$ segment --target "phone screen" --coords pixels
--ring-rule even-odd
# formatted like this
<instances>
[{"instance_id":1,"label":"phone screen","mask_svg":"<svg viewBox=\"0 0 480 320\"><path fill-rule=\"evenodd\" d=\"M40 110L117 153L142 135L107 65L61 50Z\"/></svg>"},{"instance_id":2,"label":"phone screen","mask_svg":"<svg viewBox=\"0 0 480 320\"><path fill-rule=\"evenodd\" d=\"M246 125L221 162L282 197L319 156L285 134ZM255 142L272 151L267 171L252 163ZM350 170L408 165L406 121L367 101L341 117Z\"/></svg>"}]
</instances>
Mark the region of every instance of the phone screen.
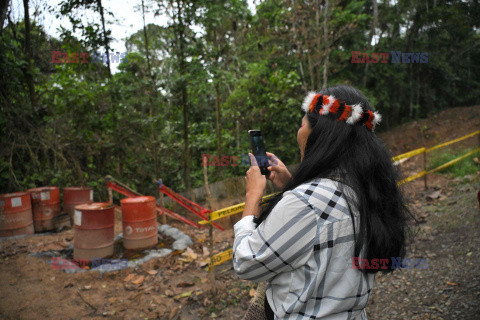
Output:
<instances>
[{"instance_id":1,"label":"phone screen","mask_svg":"<svg viewBox=\"0 0 480 320\"><path fill-rule=\"evenodd\" d=\"M271 172L267 168L269 164L265 149L264 141L260 130L250 130L248 131L252 148L253 153L256 159L262 174L267 175Z\"/></svg>"}]
</instances>

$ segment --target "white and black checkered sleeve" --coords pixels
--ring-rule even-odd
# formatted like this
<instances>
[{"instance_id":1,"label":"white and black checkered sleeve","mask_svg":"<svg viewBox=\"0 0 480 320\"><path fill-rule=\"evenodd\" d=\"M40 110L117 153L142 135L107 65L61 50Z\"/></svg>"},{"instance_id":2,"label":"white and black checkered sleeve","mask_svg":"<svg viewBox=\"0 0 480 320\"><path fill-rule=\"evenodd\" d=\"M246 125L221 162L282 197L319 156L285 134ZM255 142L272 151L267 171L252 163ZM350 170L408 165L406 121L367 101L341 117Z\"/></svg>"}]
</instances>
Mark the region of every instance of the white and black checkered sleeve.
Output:
<instances>
[{"instance_id":1,"label":"white and black checkered sleeve","mask_svg":"<svg viewBox=\"0 0 480 320\"><path fill-rule=\"evenodd\" d=\"M235 236L233 250L233 258L234 270L239 277L246 280L261 281L266 281L285 271L290 271L304 264L312 254L316 235L317 223L314 210L302 197L299 193L287 191L263 223L256 228L252 216L246 216L234 225Z\"/></svg>"}]
</instances>

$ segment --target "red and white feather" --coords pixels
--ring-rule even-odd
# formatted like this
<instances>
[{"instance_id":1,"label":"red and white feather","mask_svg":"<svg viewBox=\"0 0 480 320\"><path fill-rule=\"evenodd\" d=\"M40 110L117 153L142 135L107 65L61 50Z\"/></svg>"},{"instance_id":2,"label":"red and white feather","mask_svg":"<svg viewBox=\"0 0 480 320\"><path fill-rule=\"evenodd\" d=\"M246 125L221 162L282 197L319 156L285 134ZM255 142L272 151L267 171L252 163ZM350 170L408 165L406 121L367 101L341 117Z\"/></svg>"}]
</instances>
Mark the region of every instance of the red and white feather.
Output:
<instances>
[{"instance_id":1,"label":"red and white feather","mask_svg":"<svg viewBox=\"0 0 480 320\"><path fill-rule=\"evenodd\" d=\"M331 105L332 106L336 99L333 95L329 96L328 97L328 104L324 104L321 113L323 115L327 115L329 113L330 109Z\"/></svg>"},{"instance_id":2,"label":"red and white feather","mask_svg":"<svg viewBox=\"0 0 480 320\"><path fill-rule=\"evenodd\" d=\"M356 104L352 106L352 111L349 117L347 118L346 123L352 125L355 123L359 121L362 116L362 107L360 104Z\"/></svg>"}]
</instances>

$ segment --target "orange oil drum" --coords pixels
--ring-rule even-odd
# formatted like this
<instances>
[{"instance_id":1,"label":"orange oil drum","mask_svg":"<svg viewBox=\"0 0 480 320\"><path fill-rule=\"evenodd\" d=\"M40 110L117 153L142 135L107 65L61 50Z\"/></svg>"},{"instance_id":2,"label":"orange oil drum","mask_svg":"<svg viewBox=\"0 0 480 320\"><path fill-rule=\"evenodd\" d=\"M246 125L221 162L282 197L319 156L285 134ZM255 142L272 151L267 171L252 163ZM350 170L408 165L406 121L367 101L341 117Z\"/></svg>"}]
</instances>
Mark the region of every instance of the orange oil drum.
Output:
<instances>
[{"instance_id":1,"label":"orange oil drum","mask_svg":"<svg viewBox=\"0 0 480 320\"><path fill-rule=\"evenodd\" d=\"M98 258L106 258L113 255L114 249L114 212L115 206L110 203L92 203L77 205L74 210L74 259L86 259L90 260Z\"/></svg>"},{"instance_id":2,"label":"orange oil drum","mask_svg":"<svg viewBox=\"0 0 480 320\"><path fill-rule=\"evenodd\" d=\"M93 203L93 188L89 187L67 187L63 189L63 211L69 214L72 225L73 225L73 219L75 207L80 204L89 203Z\"/></svg>"},{"instance_id":3,"label":"orange oil drum","mask_svg":"<svg viewBox=\"0 0 480 320\"><path fill-rule=\"evenodd\" d=\"M123 245L125 249L132 250L140 250L153 247L158 243L157 223L156 219L155 198L151 196L139 196L141 197L127 198L121 200L123 234Z\"/></svg>"},{"instance_id":4,"label":"orange oil drum","mask_svg":"<svg viewBox=\"0 0 480 320\"><path fill-rule=\"evenodd\" d=\"M6 237L27 234L34 234L34 229L33 224L30 193L24 192L19 192L17 193L4 194L0 195L0 237Z\"/></svg>"},{"instance_id":5,"label":"orange oil drum","mask_svg":"<svg viewBox=\"0 0 480 320\"><path fill-rule=\"evenodd\" d=\"M29 192L31 196L32 209L33 217L33 221L35 232L40 232L52 230L54 229L53 218L61 214L60 203L60 191L58 187L42 187L30 189L26 192Z\"/></svg>"}]
</instances>

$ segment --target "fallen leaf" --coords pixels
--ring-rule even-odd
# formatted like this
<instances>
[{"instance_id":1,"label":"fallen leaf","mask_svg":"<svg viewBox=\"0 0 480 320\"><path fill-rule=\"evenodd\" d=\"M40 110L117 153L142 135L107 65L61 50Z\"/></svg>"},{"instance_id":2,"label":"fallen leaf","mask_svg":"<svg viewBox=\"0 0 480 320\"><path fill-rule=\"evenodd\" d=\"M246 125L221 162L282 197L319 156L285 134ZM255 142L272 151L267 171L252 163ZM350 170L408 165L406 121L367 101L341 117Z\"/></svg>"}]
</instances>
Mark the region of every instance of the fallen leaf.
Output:
<instances>
[{"instance_id":1,"label":"fallen leaf","mask_svg":"<svg viewBox=\"0 0 480 320\"><path fill-rule=\"evenodd\" d=\"M144 276L143 275L139 276L135 281L132 282L135 284L139 284L143 282L144 278Z\"/></svg>"},{"instance_id":2,"label":"fallen leaf","mask_svg":"<svg viewBox=\"0 0 480 320\"><path fill-rule=\"evenodd\" d=\"M209 299L207 298L205 298L203 302L203 306L206 307L211 303Z\"/></svg>"},{"instance_id":3,"label":"fallen leaf","mask_svg":"<svg viewBox=\"0 0 480 320\"><path fill-rule=\"evenodd\" d=\"M156 270L150 270L146 272L151 275L155 275L159 272Z\"/></svg>"},{"instance_id":4,"label":"fallen leaf","mask_svg":"<svg viewBox=\"0 0 480 320\"><path fill-rule=\"evenodd\" d=\"M210 253L207 247L205 246L204 245L202 249L203 251L203 257L207 257L211 254Z\"/></svg>"},{"instance_id":5,"label":"fallen leaf","mask_svg":"<svg viewBox=\"0 0 480 320\"><path fill-rule=\"evenodd\" d=\"M179 308L177 305L176 307L174 307L170 313L169 318L170 320L174 318Z\"/></svg>"},{"instance_id":6,"label":"fallen leaf","mask_svg":"<svg viewBox=\"0 0 480 320\"><path fill-rule=\"evenodd\" d=\"M165 291L165 295L170 297L174 295L173 291L169 289L166 289Z\"/></svg>"},{"instance_id":7,"label":"fallen leaf","mask_svg":"<svg viewBox=\"0 0 480 320\"><path fill-rule=\"evenodd\" d=\"M453 282L451 282L447 281L446 284L449 285L453 286L457 286L460 284Z\"/></svg>"},{"instance_id":8,"label":"fallen leaf","mask_svg":"<svg viewBox=\"0 0 480 320\"><path fill-rule=\"evenodd\" d=\"M190 247L187 247L187 248L181 255L187 259L194 260L195 260L199 257L198 256Z\"/></svg>"},{"instance_id":9,"label":"fallen leaf","mask_svg":"<svg viewBox=\"0 0 480 320\"><path fill-rule=\"evenodd\" d=\"M441 195L440 191L436 191L426 196L426 199L431 200L439 199L441 196Z\"/></svg>"},{"instance_id":10,"label":"fallen leaf","mask_svg":"<svg viewBox=\"0 0 480 320\"><path fill-rule=\"evenodd\" d=\"M173 297L173 299L178 299L191 296L191 295L193 291L189 291L185 292Z\"/></svg>"},{"instance_id":11,"label":"fallen leaf","mask_svg":"<svg viewBox=\"0 0 480 320\"><path fill-rule=\"evenodd\" d=\"M250 297L254 297L256 294L256 290L252 288L253 289L250 289L249 293Z\"/></svg>"},{"instance_id":12,"label":"fallen leaf","mask_svg":"<svg viewBox=\"0 0 480 320\"><path fill-rule=\"evenodd\" d=\"M136 275L132 274L131 274L127 275L127 277L123 280L126 282L127 282L131 281L134 277Z\"/></svg>"},{"instance_id":13,"label":"fallen leaf","mask_svg":"<svg viewBox=\"0 0 480 320\"><path fill-rule=\"evenodd\" d=\"M194 283L188 282L180 282L182 283L178 283L177 286L178 287L189 287L194 285Z\"/></svg>"}]
</instances>

